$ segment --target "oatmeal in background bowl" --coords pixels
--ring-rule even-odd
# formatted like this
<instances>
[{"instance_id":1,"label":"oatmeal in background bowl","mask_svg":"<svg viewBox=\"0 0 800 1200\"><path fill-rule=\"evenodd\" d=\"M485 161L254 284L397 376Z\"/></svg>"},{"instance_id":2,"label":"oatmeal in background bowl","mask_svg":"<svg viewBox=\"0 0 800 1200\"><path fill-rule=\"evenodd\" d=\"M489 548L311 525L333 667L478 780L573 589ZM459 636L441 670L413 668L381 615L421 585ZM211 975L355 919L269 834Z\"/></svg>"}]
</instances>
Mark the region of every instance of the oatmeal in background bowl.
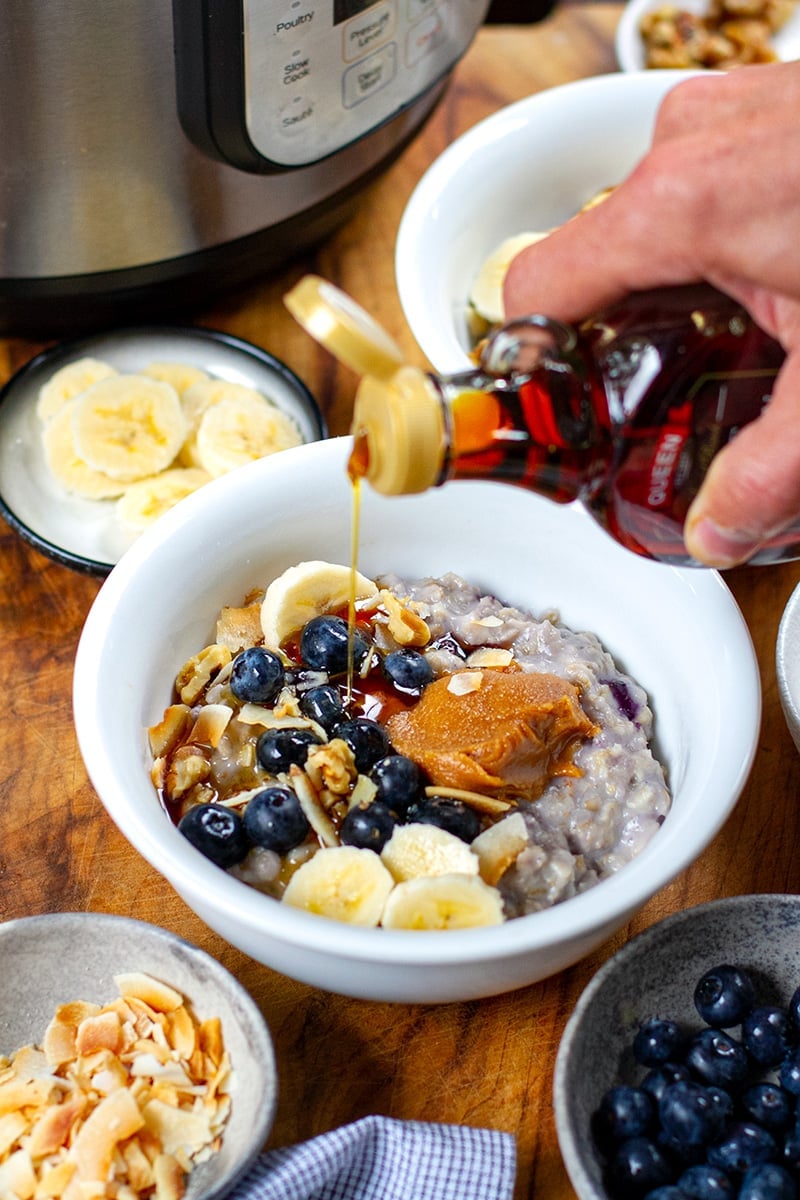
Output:
<instances>
[{"instance_id":1,"label":"oatmeal in background bowl","mask_svg":"<svg viewBox=\"0 0 800 1200\"><path fill-rule=\"evenodd\" d=\"M716 573L651 564L620 548L579 511L500 484L459 482L420 496L389 499L362 491L358 567L367 582L416 581L457 576L483 594L524 612L555 612L567 630L594 632L624 675L640 685L655 716L652 755L664 768L671 795L670 811L639 854L602 882L543 909L484 927L447 930L375 928L320 917L246 885L193 848L168 816L151 777L153 758L147 732L173 703L173 683L184 665L217 639L216 621L223 609L241 607L252 588L266 589L300 563L349 564L351 493L345 470L351 441L342 437L287 451L211 483L166 515L132 547L103 584L88 616L75 660L74 713L79 744L88 773L107 811L130 841L210 927L256 960L315 987L367 999L429 1003L489 996L534 982L575 962L607 938L698 856L728 816L747 778L757 738L760 700L758 673L747 629L728 589ZM580 735L572 748L575 763L591 744ZM340 861L351 847L331 846ZM475 662L452 674L470 677Z\"/></svg>"}]
</instances>

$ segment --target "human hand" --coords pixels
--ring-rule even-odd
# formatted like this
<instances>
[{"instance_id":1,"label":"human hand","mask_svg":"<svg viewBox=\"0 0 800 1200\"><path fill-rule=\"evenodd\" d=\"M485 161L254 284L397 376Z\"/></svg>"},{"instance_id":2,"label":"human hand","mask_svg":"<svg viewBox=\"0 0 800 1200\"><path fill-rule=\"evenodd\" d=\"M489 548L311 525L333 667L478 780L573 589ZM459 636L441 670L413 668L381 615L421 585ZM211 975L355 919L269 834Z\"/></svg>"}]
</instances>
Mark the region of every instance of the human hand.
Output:
<instances>
[{"instance_id":1,"label":"human hand","mask_svg":"<svg viewBox=\"0 0 800 1200\"><path fill-rule=\"evenodd\" d=\"M748 559L760 545L800 516L800 63L738 68L729 74L710 73L689 77L668 93L658 113L650 150L610 196L516 256L506 275L504 298L507 318L535 312L574 322L634 291L705 280L740 301L765 331L780 342L787 354L766 410L717 455L687 518L685 537L690 554L711 566L728 567Z\"/></svg>"}]
</instances>

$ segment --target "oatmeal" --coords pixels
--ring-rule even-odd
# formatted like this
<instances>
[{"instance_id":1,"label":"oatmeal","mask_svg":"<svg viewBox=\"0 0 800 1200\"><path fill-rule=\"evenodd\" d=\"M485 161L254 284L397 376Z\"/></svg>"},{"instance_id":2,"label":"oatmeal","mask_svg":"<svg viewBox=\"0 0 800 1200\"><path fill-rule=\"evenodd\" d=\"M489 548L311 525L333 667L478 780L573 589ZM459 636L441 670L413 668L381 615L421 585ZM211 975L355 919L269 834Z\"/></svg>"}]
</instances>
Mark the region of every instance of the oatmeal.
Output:
<instances>
[{"instance_id":1,"label":"oatmeal","mask_svg":"<svg viewBox=\"0 0 800 1200\"><path fill-rule=\"evenodd\" d=\"M625 866L655 835L671 805L664 772L651 751L653 716L643 689L620 670L594 634L570 631L553 613L540 617L503 603L453 574L422 580L358 577L354 633L347 632L348 567L306 562L219 615L216 639L180 668L173 702L150 732L154 782L169 813L196 848L244 882L287 904L358 925L428 929L494 924L551 906L585 891Z\"/></svg>"}]
</instances>

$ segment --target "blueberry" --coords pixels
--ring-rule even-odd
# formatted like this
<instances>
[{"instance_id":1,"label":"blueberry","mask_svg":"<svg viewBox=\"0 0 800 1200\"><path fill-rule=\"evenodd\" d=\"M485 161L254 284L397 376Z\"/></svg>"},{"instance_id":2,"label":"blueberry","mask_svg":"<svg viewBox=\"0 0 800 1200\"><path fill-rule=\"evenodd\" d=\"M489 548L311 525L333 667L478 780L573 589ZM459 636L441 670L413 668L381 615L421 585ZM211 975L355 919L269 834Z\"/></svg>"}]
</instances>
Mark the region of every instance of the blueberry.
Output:
<instances>
[{"instance_id":1,"label":"blueberry","mask_svg":"<svg viewBox=\"0 0 800 1200\"><path fill-rule=\"evenodd\" d=\"M449 797L431 796L422 799L410 807L407 812L407 822L430 824L443 829L467 843L472 842L482 830L481 820L477 812L463 801Z\"/></svg>"},{"instance_id":2,"label":"blueberry","mask_svg":"<svg viewBox=\"0 0 800 1200\"><path fill-rule=\"evenodd\" d=\"M391 754L378 760L372 767L368 775L377 787L376 798L383 802L400 816L405 816L409 806L417 800L424 784L423 773L416 762L404 755Z\"/></svg>"},{"instance_id":3,"label":"blueberry","mask_svg":"<svg viewBox=\"0 0 800 1200\"><path fill-rule=\"evenodd\" d=\"M800 1048L791 1049L779 1067L779 1081L781 1086L791 1094L796 1097L800 1096Z\"/></svg>"},{"instance_id":4,"label":"blueberry","mask_svg":"<svg viewBox=\"0 0 800 1200\"><path fill-rule=\"evenodd\" d=\"M285 671L281 659L275 654L262 647L249 647L237 655L233 662L230 677L230 687L235 697L243 703L270 704L278 695L284 685Z\"/></svg>"},{"instance_id":5,"label":"blueberry","mask_svg":"<svg viewBox=\"0 0 800 1200\"><path fill-rule=\"evenodd\" d=\"M783 1061L791 1045L791 1032L788 1013L784 1010L774 1006L760 1006L752 1009L744 1018L742 1024L742 1043L750 1056L759 1066L767 1068L775 1067Z\"/></svg>"},{"instance_id":6,"label":"blueberry","mask_svg":"<svg viewBox=\"0 0 800 1200\"><path fill-rule=\"evenodd\" d=\"M706 1084L727 1088L744 1082L748 1072L748 1058L743 1046L726 1033L713 1027L702 1031L691 1038L685 1058L686 1064L694 1075Z\"/></svg>"},{"instance_id":7,"label":"blueberry","mask_svg":"<svg viewBox=\"0 0 800 1200\"><path fill-rule=\"evenodd\" d=\"M727 1028L741 1024L742 1019L753 1006L755 1001L755 988L750 975L739 967L723 964L705 972L695 987L694 996L695 1007L703 1021L714 1028Z\"/></svg>"},{"instance_id":8,"label":"blueberry","mask_svg":"<svg viewBox=\"0 0 800 1200\"><path fill-rule=\"evenodd\" d=\"M658 1112L662 1128L669 1136L678 1142L691 1146L702 1146L722 1135L724 1124L724 1116L704 1086L693 1082L678 1082L667 1087L658 1104Z\"/></svg>"},{"instance_id":9,"label":"blueberry","mask_svg":"<svg viewBox=\"0 0 800 1200\"><path fill-rule=\"evenodd\" d=\"M645 1200L686 1200L686 1194L675 1184L667 1184L656 1188L646 1193Z\"/></svg>"},{"instance_id":10,"label":"blueberry","mask_svg":"<svg viewBox=\"0 0 800 1200\"><path fill-rule=\"evenodd\" d=\"M692 1200L734 1200L737 1190L730 1176L720 1169L704 1163L688 1167L678 1179L678 1185L684 1194Z\"/></svg>"},{"instance_id":11,"label":"blueberry","mask_svg":"<svg viewBox=\"0 0 800 1200\"><path fill-rule=\"evenodd\" d=\"M671 1020L658 1017L652 1017L642 1022L633 1040L633 1055L637 1062L645 1066L654 1067L680 1058L685 1046L685 1036L677 1023Z\"/></svg>"},{"instance_id":12,"label":"blueberry","mask_svg":"<svg viewBox=\"0 0 800 1200\"><path fill-rule=\"evenodd\" d=\"M728 1122L733 1116L735 1106L733 1098L726 1089L715 1085L707 1085L707 1092L716 1110L720 1116L720 1120L724 1123Z\"/></svg>"},{"instance_id":13,"label":"blueberry","mask_svg":"<svg viewBox=\"0 0 800 1200\"><path fill-rule=\"evenodd\" d=\"M353 753L357 769L361 773L367 774L378 760L387 756L391 750L389 739L383 727L376 722L364 717L357 717L342 723L336 730L336 735L347 743Z\"/></svg>"},{"instance_id":14,"label":"blueberry","mask_svg":"<svg viewBox=\"0 0 800 1200\"><path fill-rule=\"evenodd\" d=\"M746 1116L772 1131L788 1129L794 1118L794 1100L790 1093L776 1084L763 1081L748 1088L740 1096L740 1104Z\"/></svg>"},{"instance_id":15,"label":"blueberry","mask_svg":"<svg viewBox=\"0 0 800 1200\"><path fill-rule=\"evenodd\" d=\"M433 679L433 671L429 662L420 652L410 649L399 649L386 655L382 662L382 671L394 688L403 693L418 696Z\"/></svg>"},{"instance_id":16,"label":"blueberry","mask_svg":"<svg viewBox=\"0 0 800 1200\"><path fill-rule=\"evenodd\" d=\"M348 623L340 617L329 615L323 615L311 619L302 630L300 642L300 652L303 662L314 669L324 671L331 675L345 674L348 667L349 638ZM368 644L361 631L355 630L353 638L353 662L356 669L362 664L369 648Z\"/></svg>"},{"instance_id":17,"label":"blueberry","mask_svg":"<svg viewBox=\"0 0 800 1200\"><path fill-rule=\"evenodd\" d=\"M379 853L392 835L397 823L396 815L381 801L376 800L366 806L356 805L349 810L342 823L340 830L340 838L342 843L360 848L369 849Z\"/></svg>"},{"instance_id":18,"label":"blueberry","mask_svg":"<svg viewBox=\"0 0 800 1200\"><path fill-rule=\"evenodd\" d=\"M681 1081L687 1081L691 1079L691 1073L684 1064L674 1063L665 1063L648 1072L641 1084L642 1088L647 1091L658 1101L669 1084Z\"/></svg>"},{"instance_id":19,"label":"blueberry","mask_svg":"<svg viewBox=\"0 0 800 1200\"><path fill-rule=\"evenodd\" d=\"M794 992L788 1004L787 1009L791 1024L796 1032L800 1034L800 985Z\"/></svg>"},{"instance_id":20,"label":"blueberry","mask_svg":"<svg viewBox=\"0 0 800 1200\"><path fill-rule=\"evenodd\" d=\"M707 1157L709 1164L734 1173L742 1173L751 1167L767 1162L774 1162L779 1156L778 1145L770 1133L752 1121L743 1121L731 1125L723 1137L709 1148Z\"/></svg>"},{"instance_id":21,"label":"blueberry","mask_svg":"<svg viewBox=\"0 0 800 1200\"><path fill-rule=\"evenodd\" d=\"M791 1170L796 1171L800 1170L800 1130L796 1127L787 1132L784 1136L781 1148L780 1161Z\"/></svg>"},{"instance_id":22,"label":"blueberry","mask_svg":"<svg viewBox=\"0 0 800 1200\"><path fill-rule=\"evenodd\" d=\"M652 1097L641 1088L625 1085L619 1085L607 1090L592 1116L592 1131L598 1146L604 1153L608 1153L614 1146L630 1138L647 1134L656 1128L656 1107Z\"/></svg>"},{"instance_id":23,"label":"blueberry","mask_svg":"<svg viewBox=\"0 0 800 1200\"><path fill-rule=\"evenodd\" d=\"M257 845L283 855L304 841L310 830L309 823L300 805L297 795L288 787L276 786L264 789L251 798L244 812L244 828L251 841Z\"/></svg>"},{"instance_id":24,"label":"blueberry","mask_svg":"<svg viewBox=\"0 0 800 1200\"><path fill-rule=\"evenodd\" d=\"M797 1186L789 1171L777 1164L767 1163L750 1168L743 1177L739 1192L739 1200L796 1200Z\"/></svg>"},{"instance_id":25,"label":"blueberry","mask_svg":"<svg viewBox=\"0 0 800 1200\"><path fill-rule=\"evenodd\" d=\"M652 1190L673 1182L673 1173L667 1155L651 1139L644 1137L634 1137L625 1141L617 1148L609 1167L609 1179L612 1192L622 1200L638 1200Z\"/></svg>"},{"instance_id":26,"label":"blueberry","mask_svg":"<svg viewBox=\"0 0 800 1200\"><path fill-rule=\"evenodd\" d=\"M248 852L250 847L241 818L233 810L219 804L209 803L197 805L188 810L178 823L178 829L196 849L220 867L227 868L241 862Z\"/></svg>"},{"instance_id":27,"label":"blueberry","mask_svg":"<svg viewBox=\"0 0 800 1200\"><path fill-rule=\"evenodd\" d=\"M292 764L304 766L309 747L321 744L321 739L310 729L295 727L284 727L276 729L270 729L261 734L256 744L256 752L258 761L263 768L272 775L288 772Z\"/></svg>"},{"instance_id":28,"label":"blueberry","mask_svg":"<svg viewBox=\"0 0 800 1200\"><path fill-rule=\"evenodd\" d=\"M314 721L324 728L328 734L333 733L337 726L347 718L342 699L338 689L331 684L323 684L310 688L299 696L299 707L304 716Z\"/></svg>"}]
</instances>

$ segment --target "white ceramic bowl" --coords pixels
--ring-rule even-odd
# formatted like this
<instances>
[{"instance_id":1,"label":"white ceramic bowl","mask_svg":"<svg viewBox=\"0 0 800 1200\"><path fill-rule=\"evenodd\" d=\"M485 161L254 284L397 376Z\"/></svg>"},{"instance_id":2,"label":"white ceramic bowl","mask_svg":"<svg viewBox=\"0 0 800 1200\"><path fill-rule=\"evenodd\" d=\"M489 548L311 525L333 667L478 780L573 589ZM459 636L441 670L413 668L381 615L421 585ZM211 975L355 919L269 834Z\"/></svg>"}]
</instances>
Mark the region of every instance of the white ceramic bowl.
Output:
<instances>
[{"instance_id":1,"label":"white ceramic bowl","mask_svg":"<svg viewBox=\"0 0 800 1200\"><path fill-rule=\"evenodd\" d=\"M796 747L800 752L800 584L792 593L782 615L776 642L776 673L781 705L789 730Z\"/></svg>"},{"instance_id":2,"label":"white ceramic bowl","mask_svg":"<svg viewBox=\"0 0 800 1200\"><path fill-rule=\"evenodd\" d=\"M599 191L622 180L648 148L656 109L667 90L686 77L686 71L643 71L637 74L614 74L588 78L537 93L500 110L480 122L452 143L425 172L408 201L398 232L395 257L396 282L405 317L422 350L438 372L458 371L468 367L467 301L475 278L486 257L507 237L525 231L547 230L569 218Z\"/></svg>"},{"instance_id":3,"label":"white ceramic bowl","mask_svg":"<svg viewBox=\"0 0 800 1200\"><path fill-rule=\"evenodd\" d=\"M640 71L645 67L644 45L639 31L640 21L645 14L664 6L662 0L629 0L622 12L615 36L615 52L620 69L625 72ZM771 44L778 58L784 62L800 58L800 11L796 11L781 29L772 37ZM681 0L679 7L689 12L701 15L708 13L711 7L710 0Z\"/></svg>"},{"instance_id":4,"label":"white ceramic bowl","mask_svg":"<svg viewBox=\"0 0 800 1200\"><path fill-rule=\"evenodd\" d=\"M277 1072L271 1039L258 1007L243 987L214 959L194 945L157 926L126 918L91 912L45 914L0 923L0 1055L9 1055L24 1045L39 1044L57 1006L79 999L104 1005L118 996L114 975L142 971L176 988L189 1002L197 1019L219 1018L231 1062L231 1112L219 1151L194 1169L187 1178L186 1200L213 1200L227 1194L263 1148L273 1122L277 1097Z\"/></svg>"},{"instance_id":5,"label":"white ceramic bowl","mask_svg":"<svg viewBox=\"0 0 800 1200\"><path fill-rule=\"evenodd\" d=\"M596 947L697 856L728 816L749 772L759 727L760 697L758 673L749 634L732 596L718 574L701 569L677 569L646 561L619 547L578 507L560 507L523 490L498 484L457 482L418 497L385 500L366 488L362 492L360 568L372 574L393 570L422 575L455 571L509 601L542 613L557 608L568 626L595 631L618 660L648 691L656 714L657 752L667 768L675 803L651 846L615 877L553 909L492 928L441 933L364 929L334 922L279 904L224 873L195 851L165 816L148 776L147 726L158 720L169 701L176 669L212 637L217 611L297 562L312 559L349 562L351 494L344 470L351 440L340 438L293 449L214 482L167 514L128 551L106 580L86 620L75 663L74 702L77 732L86 768L108 812L127 837L213 929L260 962L318 987L367 999L424 1002L460 1000L499 993L551 975Z\"/></svg>"},{"instance_id":6,"label":"white ceramic bowl","mask_svg":"<svg viewBox=\"0 0 800 1200\"><path fill-rule=\"evenodd\" d=\"M702 974L724 962L748 969L757 985L759 1004L787 1005L800 979L800 897L793 895L741 895L714 901L674 914L641 933L604 964L584 990L562 1036L554 1076L554 1100L557 1131L563 1160L579 1200L610 1200L590 1130L591 1117L606 1090L617 1084L639 1084L646 1071L633 1060L631 1042L641 1022L654 1015L675 1020L688 1032L704 1028L693 1003L694 988Z\"/></svg>"}]
</instances>

